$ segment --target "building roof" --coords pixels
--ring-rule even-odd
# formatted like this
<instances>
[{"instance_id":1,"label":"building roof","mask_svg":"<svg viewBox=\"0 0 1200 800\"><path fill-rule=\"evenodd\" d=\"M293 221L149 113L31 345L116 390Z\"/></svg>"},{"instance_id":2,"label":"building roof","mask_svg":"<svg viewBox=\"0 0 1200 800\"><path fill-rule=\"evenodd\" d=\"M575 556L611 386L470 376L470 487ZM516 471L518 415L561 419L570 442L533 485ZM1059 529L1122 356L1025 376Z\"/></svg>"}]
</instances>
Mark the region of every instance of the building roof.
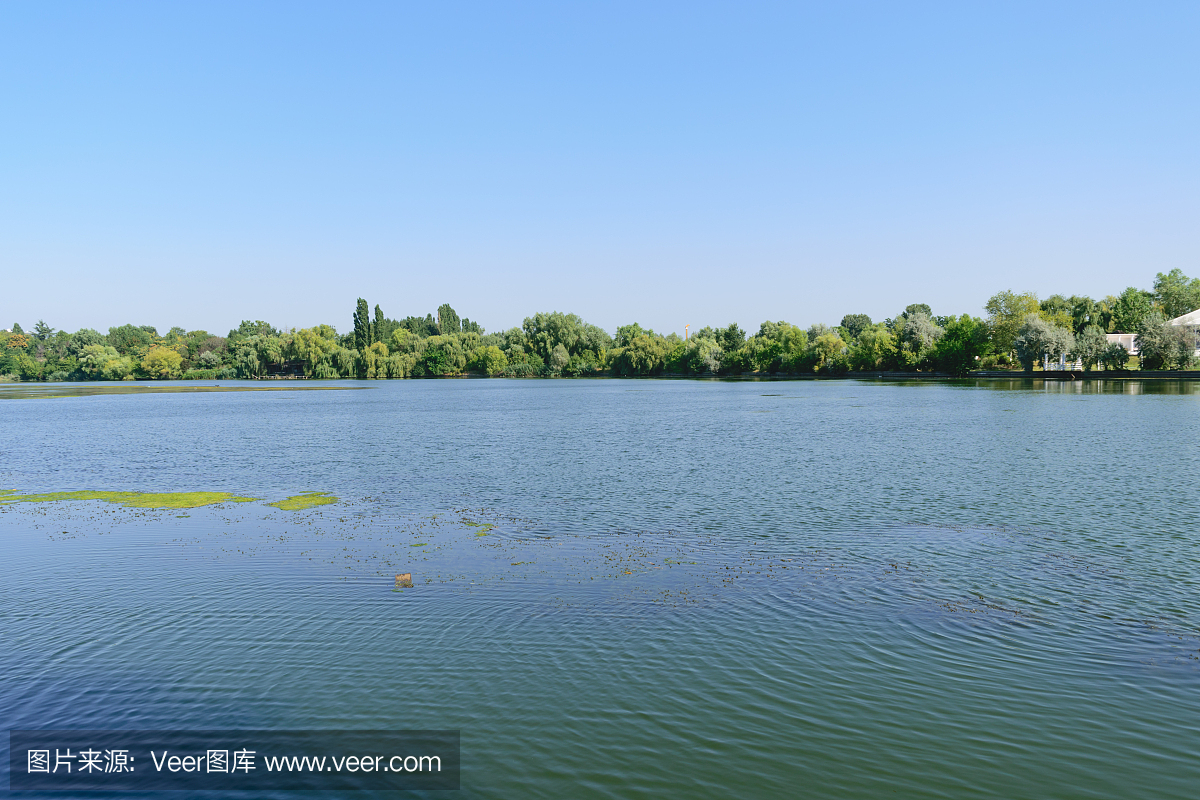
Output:
<instances>
[{"instance_id":1,"label":"building roof","mask_svg":"<svg viewBox=\"0 0 1200 800\"><path fill-rule=\"evenodd\" d=\"M1200 309L1198 309L1170 320L1171 325L1200 325Z\"/></svg>"}]
</instances>

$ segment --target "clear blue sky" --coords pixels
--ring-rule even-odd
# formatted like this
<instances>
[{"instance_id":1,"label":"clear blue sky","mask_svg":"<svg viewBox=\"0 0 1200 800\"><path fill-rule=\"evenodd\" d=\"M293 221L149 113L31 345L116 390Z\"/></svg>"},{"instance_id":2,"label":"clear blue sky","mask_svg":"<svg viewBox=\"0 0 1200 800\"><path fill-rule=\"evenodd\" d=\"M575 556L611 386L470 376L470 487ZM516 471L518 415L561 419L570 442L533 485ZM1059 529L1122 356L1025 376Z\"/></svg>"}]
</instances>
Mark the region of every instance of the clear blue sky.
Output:
<instances>
[{"instance_id":1,"label":"clear blue sky","mask_svg":"<svg viewBox=\"0 0 1200 800\"><path fill-rule=\"evenodd\" d=\"M573 311L609 330L633 320L662 331L734 321L754 330L763 319L836 323L846 312L892 317L910 302L928 302L938 314L980 313L988 296L1002 289L1106 295L1175 267L1200 275L1200 2L702 3L458 3L36 2L0 4L0 327L44 319L58 329L140 323L224 332L246 317L298 328L326 321L345 331L359 295L394 317L433 311L443 301L495 331L539 310Z\"/></svg>"}]
</instances>

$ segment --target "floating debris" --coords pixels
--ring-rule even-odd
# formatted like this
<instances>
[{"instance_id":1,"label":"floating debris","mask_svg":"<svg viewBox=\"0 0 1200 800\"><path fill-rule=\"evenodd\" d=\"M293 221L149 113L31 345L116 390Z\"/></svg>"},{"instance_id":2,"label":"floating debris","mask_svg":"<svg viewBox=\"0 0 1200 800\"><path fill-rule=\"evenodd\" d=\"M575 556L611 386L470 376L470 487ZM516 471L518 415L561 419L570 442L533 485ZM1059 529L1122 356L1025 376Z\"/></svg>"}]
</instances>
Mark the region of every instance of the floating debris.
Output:
<instances>
[{"instance_id":1,"label":"floating debris","mask_svg":"<svg viewBox=\"0 0 1200 800\"><path fill-rule=\"evenodd\" d=\"M412 576L411 573L404 573L395 575L395 586L397 589L408 588L413 588Z\"/></svg>"}]
</instances>

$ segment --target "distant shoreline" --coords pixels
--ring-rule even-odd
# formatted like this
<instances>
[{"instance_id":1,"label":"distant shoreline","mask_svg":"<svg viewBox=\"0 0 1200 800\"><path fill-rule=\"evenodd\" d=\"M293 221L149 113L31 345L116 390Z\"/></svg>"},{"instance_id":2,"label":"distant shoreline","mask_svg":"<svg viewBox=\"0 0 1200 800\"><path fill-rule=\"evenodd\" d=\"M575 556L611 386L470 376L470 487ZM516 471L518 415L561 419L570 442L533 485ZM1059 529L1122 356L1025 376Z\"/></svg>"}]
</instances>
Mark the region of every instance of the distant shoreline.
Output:
<instances>
[{"instance_id":1,"label":"distant shoreline","mask_svg":"<svg viewBox=\"0 0 1200 800\"><path fill-rule=\"evenodd\" d=\"M477 373L464 373L452 375L413 376L405 378L314 378L287 375L240 379L222 379L222 383L209 383L210 378L182 378L173 380L85 381L0 381L0 386L55 387L77 386L91 394L125 393L151 391L244 391L319 390L365 388L360 386L245 386L251 382L336 381L445 380L509 379L514 380L593 380L598 379L730 382L774 382L848 380L955 382L990 380L1070 382L1087 381L1200 381L1200 370L1144 370L1102 371L1063 370L1059 371L980 371L958 376L947 373L929 372L854 371L841 374L781 374L687 375L665 374L642 376L623 376L608 374L595 374L576 376L535 376L523 377L489 376Z\"/></svg>"}]
</instances>

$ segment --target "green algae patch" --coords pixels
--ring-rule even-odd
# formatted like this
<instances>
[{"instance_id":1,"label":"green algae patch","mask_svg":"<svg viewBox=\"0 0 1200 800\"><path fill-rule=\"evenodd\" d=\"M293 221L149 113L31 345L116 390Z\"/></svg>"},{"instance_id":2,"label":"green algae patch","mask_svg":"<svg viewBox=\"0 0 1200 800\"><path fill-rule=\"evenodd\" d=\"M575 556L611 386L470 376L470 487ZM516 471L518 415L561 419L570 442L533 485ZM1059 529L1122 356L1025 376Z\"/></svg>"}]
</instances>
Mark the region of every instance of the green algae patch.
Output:
<instances>
[{"instance_id":1,"label":"green algae patch","mask_svg":"<svg viewBox=\"0 0 1200 800\"><path fill-rule=\"evenodd\" d=\"M5 494L5 500L9 502L49 502L95 500L117 504L135 508L158 509L187 509L227 502L250 502L259 498L237 496L227 492L144 493L136 492L86 491L80 491L22 495Z\"/></svg>"},{"instance_id":2,"label":"green algae patch","mask_svg":"<svg viewBox=\"0 0 1200 800\"><path fill-rule=\"evenodd\" d=\"M267 505L290 511L304 510L319 506L337 503L340 498L333 496L327 492L307 492L296 496L289 497L283 500L265 504Z\"/></svg>"},{"instance_id":3,"label":"green algae patch","mask_svg":"<svg viewBox=\"0 0 1200 800\"><path fill-rule=\"evenodd\" d=\"M495 525L490 523L482 523L465 520L461 520L461 523L467 526L480 529L475 532L475 536L486 536L489 532L495 528Z\"/></svg>"}]
</instances>

